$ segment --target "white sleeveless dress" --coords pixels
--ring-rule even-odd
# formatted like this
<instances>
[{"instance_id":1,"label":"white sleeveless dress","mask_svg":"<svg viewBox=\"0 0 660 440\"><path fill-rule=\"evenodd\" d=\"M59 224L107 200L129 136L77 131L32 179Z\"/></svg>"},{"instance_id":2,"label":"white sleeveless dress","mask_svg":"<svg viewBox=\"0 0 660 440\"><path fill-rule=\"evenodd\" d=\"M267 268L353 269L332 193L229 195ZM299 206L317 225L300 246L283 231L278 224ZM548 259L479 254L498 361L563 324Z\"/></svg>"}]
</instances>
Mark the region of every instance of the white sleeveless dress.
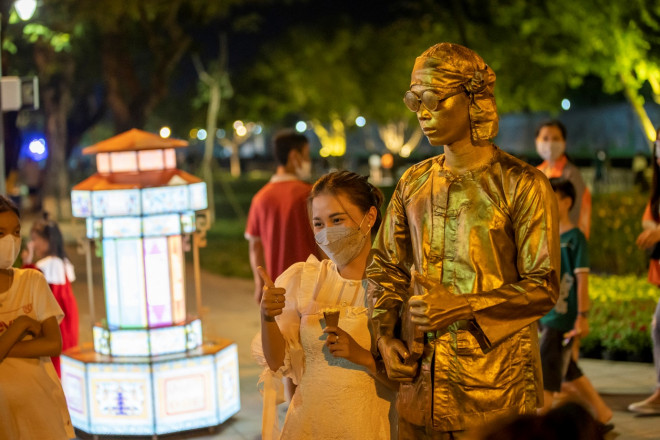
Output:
<instances>
[{"instance_id":1,"label":"white sleeveless dress","mask_svg":"<svg viewBox=\"0 0 660 440\"><path fill-rule=\"evenodd\" d=\"M340 276L334 263L329 260L319 261L311 255L307 262L294 264L275 281L275 286L286 288L286 306L282 314L276 318L287 345L285 364L278 372L273 373L266 367L264 374L277 376L281 373L292 378L298 386L290 404L281 433L281 439L346 440L378 440L396 438L396 417L394 403L395 393L377 380L364 368L345 359L332 356L325 344L327 336L323 331L325 325L323 314L325 308L331 307L340 309L339 326L353 337L357 343L367 350L371 347L364 287L362 281L346 280Z\"/></svg>"}]
</instances>

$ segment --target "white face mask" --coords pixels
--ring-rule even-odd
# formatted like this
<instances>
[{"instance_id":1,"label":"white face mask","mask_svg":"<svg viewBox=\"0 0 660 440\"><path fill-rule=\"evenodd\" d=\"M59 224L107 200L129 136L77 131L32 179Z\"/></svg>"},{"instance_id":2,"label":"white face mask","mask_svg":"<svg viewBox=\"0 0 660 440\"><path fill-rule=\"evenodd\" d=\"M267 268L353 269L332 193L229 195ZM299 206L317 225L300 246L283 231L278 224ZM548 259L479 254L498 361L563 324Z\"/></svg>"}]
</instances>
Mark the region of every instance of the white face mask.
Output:
<instances>
[{"instance_id":1,"label":"white face mask","mask_svg":"<svg viewBox=\"0 0 660 440\"><path fill-rule=\"evenodd\" d=\"M309 180L311 177L312 165L311 161L302 161L299 167L296 167L295 172L296 175L299 179L304 180Z\"/></svg>"},{"instance_id":2,"label":"white face mask","mask_svg":"<svg viewBox=\"0 0 660 440\"><path fill-rule=\"evenodd\" d=\"M13 235L4 235L6 236L0 239L0 269L7 269L12 267L17 258L20 251L21 245L21 238Z\"/></svg>"},{"instance_id":3,"label":"white face mask","mask_svg":"<svg viewBox=\"0 0 660 440\"><path fill-rule=\"evenodd\" d=\"M363 248L368 235L361 232L361 225L366 215L365 216L358 227L352 227L340 225L325 228L315 234L315 239L317 243L326 254L337 266L341 268L345 266L356 258Z\"/></svg>"},{"instance_id":4,"label":"white face mask","mask_svg":"<svg viewBox=\"0 0 660 440\"><path fill-rule=\"evenodd\" d=\"M565 151L565 142L561 141L538 141L536 144L536 148L538 153L540 157L547 161L555 161L563 155Z\"/></svg>"}]
</instances>

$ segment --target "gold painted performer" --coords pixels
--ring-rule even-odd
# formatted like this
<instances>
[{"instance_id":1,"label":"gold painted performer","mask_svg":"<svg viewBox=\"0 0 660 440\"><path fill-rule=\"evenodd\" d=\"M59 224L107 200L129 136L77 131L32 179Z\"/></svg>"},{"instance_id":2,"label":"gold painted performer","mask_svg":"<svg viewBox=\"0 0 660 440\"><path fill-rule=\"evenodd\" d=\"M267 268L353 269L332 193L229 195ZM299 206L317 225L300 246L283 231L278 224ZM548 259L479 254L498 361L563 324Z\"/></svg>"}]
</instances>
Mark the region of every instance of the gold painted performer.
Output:
<instances>
[{"instance_id":1,"label":"gold painted performer","mask_svg":"<svg viewBox=\"0 0 660 440\"><path fill-rule=\"evenodd\" d=\"M493 91L496 75L474 51L455 44L441 43L427 50L415 61L410 88L403 99L409 110L416 112L420 125L432 146L444 146L444 153L410 167L399 181L372 252L373 260L368 269L371 322L376 344L390 378L402 382L397 401L400 439L459 439L461 433L505 415L534 414L542 401L542 381L536 322L552 308L557 298L560 263L557 210L553 192L544 174L499 149L490 141L498 131L498 119Z\"/></svg>"}]
</instances>

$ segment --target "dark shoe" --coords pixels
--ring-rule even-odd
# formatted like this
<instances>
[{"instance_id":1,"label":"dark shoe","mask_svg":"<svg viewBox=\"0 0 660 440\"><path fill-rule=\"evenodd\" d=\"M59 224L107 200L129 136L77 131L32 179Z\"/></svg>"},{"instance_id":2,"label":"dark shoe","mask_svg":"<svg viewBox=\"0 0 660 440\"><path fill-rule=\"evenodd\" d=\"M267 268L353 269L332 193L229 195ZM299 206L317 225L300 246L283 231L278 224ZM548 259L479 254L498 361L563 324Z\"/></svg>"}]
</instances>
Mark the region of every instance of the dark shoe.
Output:
<instances>
[{"instance_id":1,"label":"dark shoe","mask_svg":"<svg viewBox=\"0 0 660 440\"><path fill-rule=\"evenodd\" d=\"M610 422L611 423L604 423L597 421L596 422L597 428L599 433L603 436L614 429L614 424Z\"/></svg>"}]
</instances>

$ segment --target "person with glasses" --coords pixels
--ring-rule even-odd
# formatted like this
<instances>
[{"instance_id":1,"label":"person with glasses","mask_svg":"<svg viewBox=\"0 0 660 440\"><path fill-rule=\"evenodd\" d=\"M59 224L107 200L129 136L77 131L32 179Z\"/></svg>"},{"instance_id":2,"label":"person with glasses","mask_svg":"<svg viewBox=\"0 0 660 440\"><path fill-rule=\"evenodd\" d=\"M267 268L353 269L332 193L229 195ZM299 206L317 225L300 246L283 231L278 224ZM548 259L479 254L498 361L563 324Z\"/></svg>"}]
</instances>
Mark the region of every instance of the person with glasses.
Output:
<instances>
[{"instance_id":1,"label":"person with glasses","mask_svg":"<svg viewBox=\"0 0 660 440\"><path fill-rule=\"evenodd\" d=\"M476 52L457 44L441 43L430 48L414 61L410 88L404 95L404 104L416 114L422 129L432 146L444 146L444 153L412 166L401 176L372 249L372 261L367 270L371 326L377 349L376 357L384 362L389 378L400 382L397 403L400 439L450 439L504 416L535 413L542 404L543 391L536 321L554 307L559 290L560 255L556 198L546 177L538 170L499 149L492 141L499 128L494 93L495 73Z\"/></svg>"}]
</instances>

